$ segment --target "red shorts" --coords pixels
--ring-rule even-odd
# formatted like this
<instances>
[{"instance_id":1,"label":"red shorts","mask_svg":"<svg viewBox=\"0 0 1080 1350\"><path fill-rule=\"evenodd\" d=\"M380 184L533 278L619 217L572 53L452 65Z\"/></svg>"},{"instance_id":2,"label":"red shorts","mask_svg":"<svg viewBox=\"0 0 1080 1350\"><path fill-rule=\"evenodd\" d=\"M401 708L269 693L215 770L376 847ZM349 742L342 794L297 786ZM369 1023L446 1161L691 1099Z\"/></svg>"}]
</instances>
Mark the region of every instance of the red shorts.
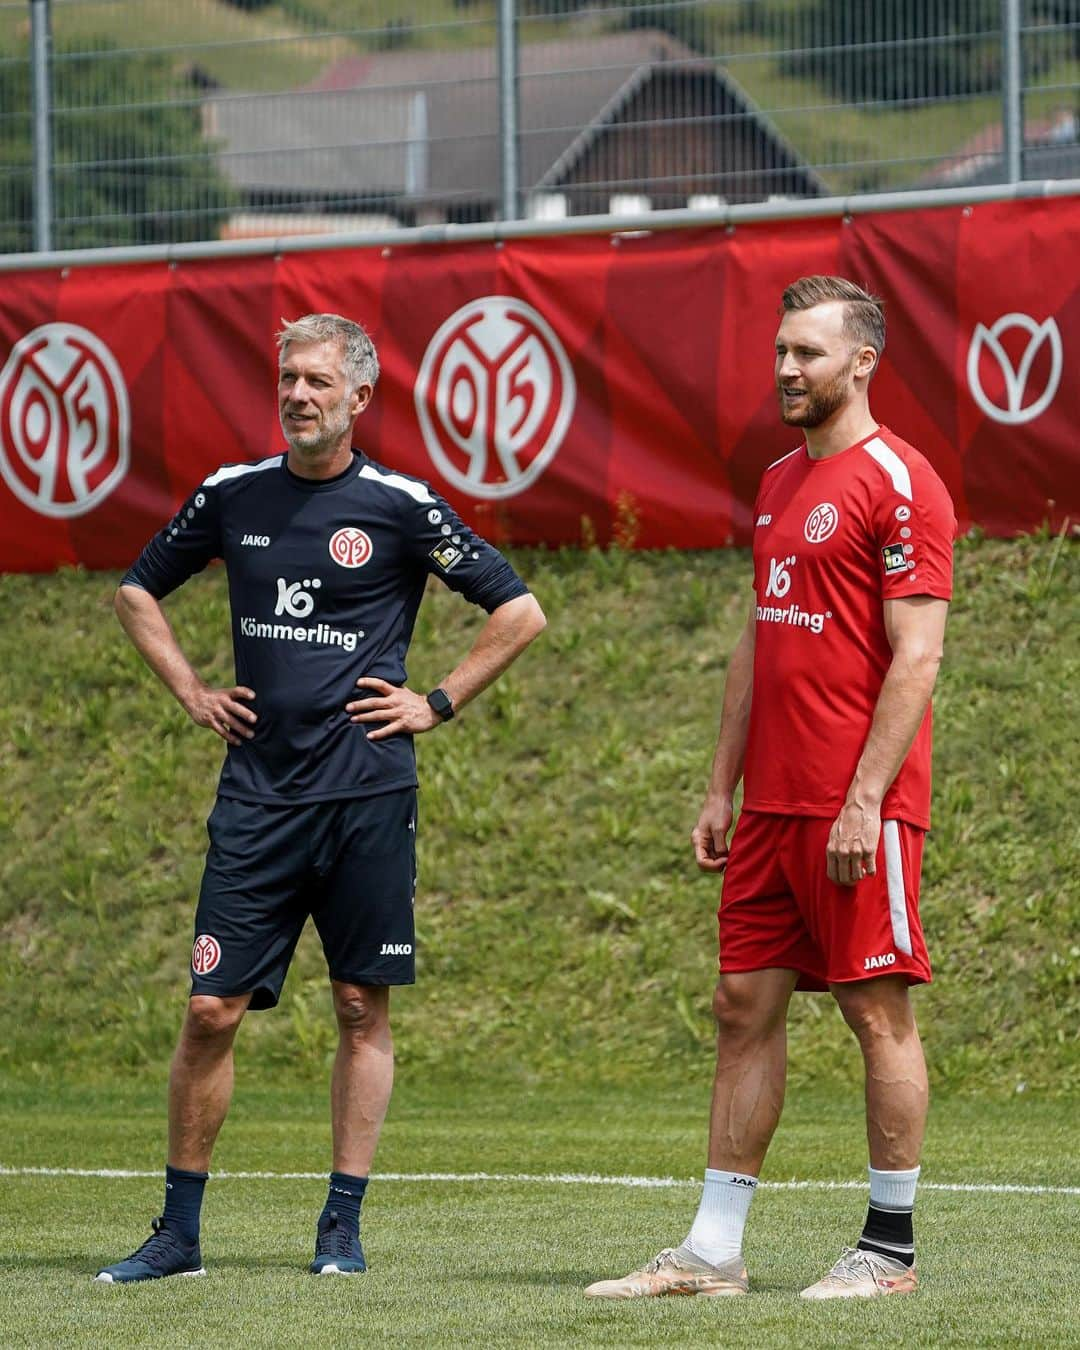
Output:
<instances>
[{"instance_id":1,"label":"red shorts","mask_svg":"<svg viewBox=\"0 0 1080 1350\"><path fill-rule=\"evenodd\" d=\"M822 991L829 985L901 973L910 984L928 982L932 975L917 909L924 831L899 820L883 821L875 874L848 888L830 881L826 869L826 846L834 819L742 812L732 840L718 915L721 972L740 972L779 967L799 972L798 989Z\"/></svg>"}]
</instances>

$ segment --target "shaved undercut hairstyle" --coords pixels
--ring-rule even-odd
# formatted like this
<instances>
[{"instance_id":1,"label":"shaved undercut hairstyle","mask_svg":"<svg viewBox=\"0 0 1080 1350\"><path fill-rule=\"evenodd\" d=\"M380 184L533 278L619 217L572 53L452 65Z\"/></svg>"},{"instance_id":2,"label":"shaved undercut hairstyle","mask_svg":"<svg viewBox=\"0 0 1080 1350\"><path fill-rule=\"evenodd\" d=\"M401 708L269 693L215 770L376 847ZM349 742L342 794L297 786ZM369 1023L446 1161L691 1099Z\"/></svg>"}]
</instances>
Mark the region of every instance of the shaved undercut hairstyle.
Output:
<instances>
[{"instance_id":1,"label":"shaved undercut hairstyle","mask_svg":"<svg viewBox=\"0 0 1080 1350\"><path fill-rule=\"evenodd\" d=\"M869 345L877 352L878 364L885 347L885 321L883 301L847 279L835 276L815 275L801 278L791 284L782 293L781 312L806 310L821 304L836 301L844 302L843 332L855 348Z\"/></svg>"},{"instance_id":2,"label":"shaved undercut hairstyle","mask_svg":"<svg viewBox=\"0 0 1080 1350\"><path fill-rule=\"evenodd\" d=\"M337 344L342 354L342 370L353 391L365 384L375 387L379 374L379 365L376 350L366 331L358 324L340 315L328 313L307 314L292 322L282 319L282 327L277 336L279 361L284 360L290 343L305 344L331 341Z\"/></svg>"}]
</instances>

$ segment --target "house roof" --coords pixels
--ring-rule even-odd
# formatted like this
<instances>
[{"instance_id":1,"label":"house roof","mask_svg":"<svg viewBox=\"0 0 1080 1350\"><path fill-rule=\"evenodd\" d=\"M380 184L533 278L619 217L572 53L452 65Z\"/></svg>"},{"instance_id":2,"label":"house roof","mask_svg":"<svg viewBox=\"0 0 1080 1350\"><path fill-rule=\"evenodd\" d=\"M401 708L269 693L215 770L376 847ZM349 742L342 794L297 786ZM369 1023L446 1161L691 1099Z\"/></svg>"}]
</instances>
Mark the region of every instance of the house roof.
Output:
<instances>
[{"instance_id":1,"label":"house roof","mask_svg":"<svg viewBox=\"0 0 1080 1350\"><path fill-rule=\"evenodd\" d=\"M440 51L411 50L357 55L332 64L309 85L281 94L230 94L206 100L206 133L222 140L222 169L237 186L250 191L357 192L436 197L494 196L499 179L498 78L493 47ZM521 44L519 51L520 180L525 190L554 186L648 77L660 69L710 75L723 87L729 105L755 122L784 165L803 172L810 196L823 191L822 184L723 67L660 31L640 30L592 38Z\"/></svg>"},{"instance_id":2,"label":"house roof","mask_svg":"<svg viewBox=\"0 0 1080 1350\"><path fill-rule=\"evenodd\" d=\"M1028 178L1062 178L1075 176L1080 159L1080 122L1072 109L1061 109L1051 117L1026 121L1024 129L1024 172ZM921 180L919 186L950 186L987 185L1004 181L1004 128L999 120L984 127L967 141L951 156L944 160Z\"/></svg>"}]
</instances>

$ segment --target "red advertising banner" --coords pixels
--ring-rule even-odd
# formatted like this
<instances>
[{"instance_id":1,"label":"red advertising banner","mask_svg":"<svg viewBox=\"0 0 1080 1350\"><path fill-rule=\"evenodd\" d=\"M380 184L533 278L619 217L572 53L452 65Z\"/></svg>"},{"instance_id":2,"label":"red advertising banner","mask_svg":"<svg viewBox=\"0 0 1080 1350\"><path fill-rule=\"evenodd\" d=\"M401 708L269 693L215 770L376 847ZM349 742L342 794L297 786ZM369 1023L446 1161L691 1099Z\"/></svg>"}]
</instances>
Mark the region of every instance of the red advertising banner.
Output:
<instances>
[{"instance_id":1,"label":"red advertising banner","mask_svg":"<svg viewBox=\"0 0 1080 1350\"><path fill-rule=\"evenodd\" d=\"M223 463L256 460L284 449L276 414L274 334L282 317L331 310L359 320L374 337L383 371L372 405L357 424L357 443L378 461L427 480L493 542L560 544L609 539L621 520L639 547L705 548L750 542L752 505L762 468L799 443L777 417L772 351L780 292L791 279L810 273L842 273L885 297L890 337L871 395L874 415L926 454L950 488L961 524L1002 536L1080 518L1080 385L1063 374L1080 349L1080 198L1062 198L720 228L534 238L502 243L433 244L33 271L5 274L0 295L0 570L45 571L73 562L96 568L125 566L198 481Z\"/></svg>"}]
</instances>

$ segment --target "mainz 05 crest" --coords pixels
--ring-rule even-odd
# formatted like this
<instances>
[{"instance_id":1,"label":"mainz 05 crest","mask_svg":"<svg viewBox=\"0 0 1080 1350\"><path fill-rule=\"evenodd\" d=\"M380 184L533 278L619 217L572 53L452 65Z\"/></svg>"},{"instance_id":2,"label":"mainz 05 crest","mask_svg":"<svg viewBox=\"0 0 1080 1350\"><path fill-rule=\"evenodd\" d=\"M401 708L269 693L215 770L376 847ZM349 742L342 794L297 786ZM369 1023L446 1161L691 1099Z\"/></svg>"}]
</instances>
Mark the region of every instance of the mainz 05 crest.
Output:
<instances>
[{"instance_id":1,"label":"mainz 05 crest","mask_svg":"<svg viewBox=\"0 0 1080 1350\"><path fill-rule=\"evenodd\" d=\"M129 461L129 402L123 376L113 355L100 339L84 328L65 323L50 323L32 330L15 345L0 375L0 471L14 495L35 511L49 517L76 517L93 509L114 490L127 472Z\"/></svg>"},{"instance_id":2,"label":"mainz 05 crest","mask_svg":"<svg viewBox=\"0 0 1080 1350\"><path fill-rule=\"evenodd\" d=\"M414 389L415 404L425 444L436 467L448 482L474 498L493 499L514 496L531 485L554 458L563 440L573 412L576 388L572 369L560 341L546 320L531 306L510 297L488 296L465 305L442 324L427 347Z\"/></svg>"}]
</instances>

